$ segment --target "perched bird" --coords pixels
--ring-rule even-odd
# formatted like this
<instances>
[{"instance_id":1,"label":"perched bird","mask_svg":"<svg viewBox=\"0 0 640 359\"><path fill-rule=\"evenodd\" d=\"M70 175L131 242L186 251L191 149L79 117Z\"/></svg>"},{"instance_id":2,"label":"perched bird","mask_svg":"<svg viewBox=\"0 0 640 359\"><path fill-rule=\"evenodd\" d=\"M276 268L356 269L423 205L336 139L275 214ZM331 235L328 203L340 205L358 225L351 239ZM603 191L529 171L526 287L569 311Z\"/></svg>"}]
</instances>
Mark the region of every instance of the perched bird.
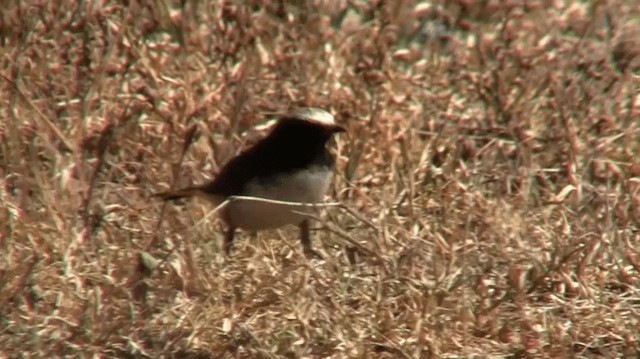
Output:
<instances>
[{"instance_id":1,"label":"perched bird","mask_svg":"<svg viewBox=\"0 0 640 359\"><path fill-rule=\"evenodd\" d=\"M302 245L306 257L322 257L313 250L310 239L309 216L304 214L313 211L312 206L302 207L281 202L292 202L310 204L321 203L330 185L334 171L334 159L325 146L335 133L345 132L345 128L335 123L334 116L324 110L316 108L298 108L279 118L268 135L251 147L230 160L220 171L216 178L207 183L173 191L155 194L164 200L172 200L193 196L198 196L206 198L217 204L232 199L221 209L220 216L228 227L225 236L224 249L227 254L230 252L236 229L253 231L276 228L293 223L299 227ZM274 202L231 198L235 196L256 197Z\"/></svg>"}]
</instances>

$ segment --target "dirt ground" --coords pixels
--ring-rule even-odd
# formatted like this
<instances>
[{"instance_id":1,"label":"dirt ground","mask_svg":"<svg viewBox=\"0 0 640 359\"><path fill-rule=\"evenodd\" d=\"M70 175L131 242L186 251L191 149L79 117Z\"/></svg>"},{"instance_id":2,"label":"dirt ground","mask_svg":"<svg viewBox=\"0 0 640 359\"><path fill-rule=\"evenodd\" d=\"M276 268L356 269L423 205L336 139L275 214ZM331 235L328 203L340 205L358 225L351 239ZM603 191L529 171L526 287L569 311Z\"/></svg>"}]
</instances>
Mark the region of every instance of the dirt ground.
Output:
<instances>
[{"instance_id":1,"label":"dirt ground","mask_svg":"<svg viewBox=\"0 0 640 359\"><path fill-rule=\"evenodd\" d=\"M639 358L640 350L640 1L354 1L142 1L6 0L0 11L0 357L242 358ZM301 105L327 108L348 131L331 144L338 168L327 200L328 205L313 225L313 244L326 260L309 260L303 255L295 227L238 235L233 254L227 258L221 250L223 229L210 204L200 200L165 205L151 196L155 192L211 179L226 161L261 136L270 114Z\"/></svg>"}]
</instances>

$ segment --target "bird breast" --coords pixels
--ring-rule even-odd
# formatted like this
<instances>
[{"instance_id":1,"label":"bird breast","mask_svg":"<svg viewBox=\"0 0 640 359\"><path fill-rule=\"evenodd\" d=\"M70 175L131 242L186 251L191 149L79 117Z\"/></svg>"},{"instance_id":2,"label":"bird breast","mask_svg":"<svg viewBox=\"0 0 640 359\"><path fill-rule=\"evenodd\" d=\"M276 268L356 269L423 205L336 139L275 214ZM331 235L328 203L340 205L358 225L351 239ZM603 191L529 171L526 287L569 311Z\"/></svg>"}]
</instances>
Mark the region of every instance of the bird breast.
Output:
<instances>
[{"instance_id":1,"label":"bird breast","mask_svg":"<svg viewBox=\"0 0 640 359\"><path fill-rule=\"evenodd\" d=\"M313 166L309 168L276 175L264 179L249 181L242 196L263 198L282 202L309 203L321 203L331 183L332 171L330 167L324 166ZM302 213L314 213L316 209L312 206L305 206L240 199L235 199L228 204L222 217L231 226L248 230L259 230L280 227L289 224L298 224L307 217Z\"/></svg>"}]
</instances>

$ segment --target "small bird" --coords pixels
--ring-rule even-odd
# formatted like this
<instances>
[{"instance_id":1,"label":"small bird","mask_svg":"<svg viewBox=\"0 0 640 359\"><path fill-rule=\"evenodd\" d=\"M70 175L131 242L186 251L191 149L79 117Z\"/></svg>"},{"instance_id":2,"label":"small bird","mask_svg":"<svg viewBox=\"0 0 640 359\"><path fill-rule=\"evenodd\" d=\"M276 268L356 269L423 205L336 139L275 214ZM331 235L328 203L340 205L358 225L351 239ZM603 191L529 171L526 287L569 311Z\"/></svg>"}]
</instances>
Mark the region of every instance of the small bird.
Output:
<instances>
[{"instance_id":1,"label":"small bird","mask_svg":"<svg viewBox=\"0 0 640 359\"><path fill-rule=\"evenodd\" d=\"M298 225L304 253L308 258L322 258L312 247L310 238L309 215L313 207L288 204L283 202L291 202L309 204L321 203L330 185L334 171L335 160L325 146L335 133L346 132L345 128L335 123L334 116L322 109L305 107L295 109L279 118L268 135L251 147L230 160L213 180L204 184L156 194L162 200L173 200L194 196L204 197L217 204L230 200L221 210L220 217L228 227L225 234L224 249L226 255L230 253L236 229L254 231L277 228L290 224ZM274 202L232 198L234 196L253 197Z\"/></svg>"}]
</instances>

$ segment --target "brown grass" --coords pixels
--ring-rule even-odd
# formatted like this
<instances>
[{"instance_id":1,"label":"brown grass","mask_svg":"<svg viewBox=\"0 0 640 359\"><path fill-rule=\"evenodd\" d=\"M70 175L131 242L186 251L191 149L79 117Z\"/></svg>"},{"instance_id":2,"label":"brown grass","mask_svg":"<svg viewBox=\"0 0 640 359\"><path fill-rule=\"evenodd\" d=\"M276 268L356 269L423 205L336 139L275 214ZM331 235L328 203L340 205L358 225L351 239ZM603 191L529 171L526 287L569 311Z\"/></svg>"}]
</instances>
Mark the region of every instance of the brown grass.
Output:
<instances>
[{"instance_id":1,"label":"brown grass","mask_svg":"<svg viewBox=\"0 0 640 359\"><path fill-rule=\"evenodd\" d=\"M435 1L417 6L409 1L266 2L241 5L237 1L151 2L8 0L0 12L0 180L0 254L0 357L36 357L299 358L415 358L520 357L637 358L640 354L640 79L640 5L632 1ZM330 208L314 232L314 245L324 253L327 261L305 260L293 228L240 236L230 259L221 254L221 229L214 217L202 220L213 207L202 202L166 206L149 197L156 191L211 178L224 162L257 134L250 128L265 120L264 113L284 110L293 105L313 105L331 110L351 133L337 140L338 172L329 198L344 205Z\"/></svg>"}]
</instances>

